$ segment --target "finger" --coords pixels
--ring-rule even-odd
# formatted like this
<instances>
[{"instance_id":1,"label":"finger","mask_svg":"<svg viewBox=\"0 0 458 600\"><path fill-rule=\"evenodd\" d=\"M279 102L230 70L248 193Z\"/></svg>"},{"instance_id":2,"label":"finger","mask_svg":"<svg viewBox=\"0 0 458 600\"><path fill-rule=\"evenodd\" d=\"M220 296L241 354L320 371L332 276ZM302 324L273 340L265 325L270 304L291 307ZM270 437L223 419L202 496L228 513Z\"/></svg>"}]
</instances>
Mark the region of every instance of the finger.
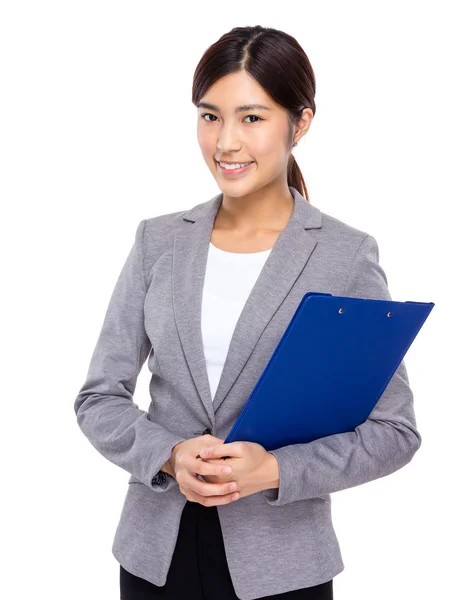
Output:
<instances>
[{"instance_id":1,"label":"finger","mask_svg":"<svg viewBox=\"0 0 458 600\"><path fill-rule=\"evenodd\" d=\"M206 442L209 442L210 444L217 445L224 444L224 439L221 439L216 437L209 434L205 434L205 435L200 437L205 438ZM201 458L201 454L197 454L195 458Z\"/></svg>"},{"instance_id":2,"label":"finger","mask_svg":"<svg viewBox=\"0 0 458 600\"><path fill-rule=\"evenodd\" d=\"M202 459L211 458L234 457L240 458L243 456L242 451L242 445L238 442L231 442L233 443L222 444L218 444L207 447L200 450L199 455Z\"/></svg>"},{"instance_id":3,"label":"finger","mask_svg":"<svg viewBox=\"0 0 458 600\"><path fill-rule=\"evenodd\" d=\"M211 475L225 477L230 477L233 472L232 466L226 463L221 462L210 463L200 459L196 460L192 466L192 471L199 474L203 476L207 476Z\"/></svg>"},{"instance_id":4,"label":"finger","mask_svg":"<svg viewBox=\"0 0 458 600\"><path fill-rule=\"evenodd\" d=\"M210 483L202 481L193 475L190 475L190 479L188 479L188 487L200 496L220 496L230 494L238 491L236 482L231 481L220 483Z\"/></svg>"},{"instance_id":5,"label":"finger","mask_svg":"<svg viewBox=\"0 0 458 600\"><path fill-rule=\"evenodd\" d=\"M220 444L224 443L224 439L219 438L214 436L210 434L206 434L202 436L201 436L210 442L216 444Z\"/></svg>"},{"instance_id":6,"label":"finger","mask_svg":"<svg viewBox=\"0 0 458 600\"><path fill-rule=\"evenodd\" d=\"M197 502L204 506L208 507L213 506L218 506L228 504L239 499L240 496L238 492L224 495L208 496L201 496L197 493L189 489L185 497L192 502Z\"/></svg>"}]
</instances>

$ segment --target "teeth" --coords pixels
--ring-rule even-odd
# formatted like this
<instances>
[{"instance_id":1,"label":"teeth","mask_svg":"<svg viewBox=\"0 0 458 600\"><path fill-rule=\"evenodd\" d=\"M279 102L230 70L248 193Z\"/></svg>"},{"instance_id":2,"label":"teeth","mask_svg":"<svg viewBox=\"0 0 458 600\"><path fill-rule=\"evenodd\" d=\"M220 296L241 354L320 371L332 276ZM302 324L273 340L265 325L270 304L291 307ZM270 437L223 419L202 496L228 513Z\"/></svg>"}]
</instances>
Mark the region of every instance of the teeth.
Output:
<instances>
[{"instance_id":1,"label":"teeth","mask_svg":"<svg viewBox=\"0 0 458 600\"><path fill-rule=\"evenodd\" d=\"M218 163L226 169L234 170L248 165L251 164L251 161L247 163L240 163L230 164L222 162Z\"/></svg>"}]
</instances>

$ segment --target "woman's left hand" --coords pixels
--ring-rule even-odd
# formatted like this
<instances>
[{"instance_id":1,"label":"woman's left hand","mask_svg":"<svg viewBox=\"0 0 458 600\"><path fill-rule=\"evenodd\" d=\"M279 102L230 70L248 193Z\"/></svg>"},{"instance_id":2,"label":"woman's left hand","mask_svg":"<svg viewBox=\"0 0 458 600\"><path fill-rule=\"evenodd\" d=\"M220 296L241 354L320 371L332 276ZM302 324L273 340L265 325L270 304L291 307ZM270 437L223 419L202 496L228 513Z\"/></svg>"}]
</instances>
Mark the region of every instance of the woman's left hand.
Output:
<instances>
[{"instance_id":1,"label":"woman's left hand","mask_svg":"<svg viewBox=\"0 0 458 600\"><path fill-rule=\"evenodd\" d=\"M270 480L272 476L272 458L277 459L259 444L251 442L238 441L233 443L218 444L202 450L200 456L205 462L232 467L232 473L224 476L214 475L205 475L204 480L209 483L223 483L234 480L241 498L269 488L274 484ZM204 450L211 451L208 457L203 455ZM222 457L230 457L225 459Z\"/></svg>"}]
</instances>

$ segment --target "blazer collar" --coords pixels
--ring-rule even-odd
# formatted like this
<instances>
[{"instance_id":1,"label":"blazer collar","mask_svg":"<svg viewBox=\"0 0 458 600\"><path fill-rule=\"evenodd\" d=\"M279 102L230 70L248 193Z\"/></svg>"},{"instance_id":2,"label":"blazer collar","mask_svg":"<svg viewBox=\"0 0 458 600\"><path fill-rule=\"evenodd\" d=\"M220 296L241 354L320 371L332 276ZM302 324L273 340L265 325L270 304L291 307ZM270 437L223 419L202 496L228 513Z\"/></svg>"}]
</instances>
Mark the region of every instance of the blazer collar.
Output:
<instances>
[{"instance_id":1,"label":"blazer collar","mask_svg":"<svg viewBox=\"0 0 458 600\"><path fill-rule=\"evenodd\" d=\"M218 387L212 401L203 345L201 325L201 310L203 289L209 246L215 220L223 199L223 192L206 202L202 203L183 213L182 218L187 224L181 231L175 234L173 245L172 287L173 307L178 331L191 375L211 423L211 429L215 432L215 414L229 392L254 349L262 333L289 292L305 266L317 243L307 230L321 227L322 219L321 211L312 205L294 188L289 186L294 202L294 208L286 227L279 235L248 298L235 327Z\"/></svg>"}]
</instances>

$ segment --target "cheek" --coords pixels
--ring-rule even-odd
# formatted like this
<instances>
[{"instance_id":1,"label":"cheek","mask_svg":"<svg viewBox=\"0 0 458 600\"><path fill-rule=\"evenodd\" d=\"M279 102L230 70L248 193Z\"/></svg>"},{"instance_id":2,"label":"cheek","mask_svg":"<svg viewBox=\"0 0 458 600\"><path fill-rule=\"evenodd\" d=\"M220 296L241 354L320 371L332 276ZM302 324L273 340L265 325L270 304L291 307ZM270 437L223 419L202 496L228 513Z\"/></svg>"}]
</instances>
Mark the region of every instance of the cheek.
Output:
<instances>
[{"instance_id":1,"label":"cheek","mask_svg":"<svg viewBox=\"0 0 458 600\"><path fill-rule=\"evenodd\" d=\"M212 135L208 134L209 133L204 133L200 130L198 130L197 135L198 142L201 149L202 154L207 158L208 157L212 158L215 152L215 142Z\"/></svg>"},{"instance_id":2,"label":"cheek","mask_svg":"<svg viewBox=\"0 0 458 600\"><path fill-rule=\"evenodd\" d=\"M283 149L278 138L265 135L267 136L259 136L259 139L253 140L249 145L249 153L259 161L266 165L275 164L282 159L283 153Z\"/></svg>"}]
</instances>

